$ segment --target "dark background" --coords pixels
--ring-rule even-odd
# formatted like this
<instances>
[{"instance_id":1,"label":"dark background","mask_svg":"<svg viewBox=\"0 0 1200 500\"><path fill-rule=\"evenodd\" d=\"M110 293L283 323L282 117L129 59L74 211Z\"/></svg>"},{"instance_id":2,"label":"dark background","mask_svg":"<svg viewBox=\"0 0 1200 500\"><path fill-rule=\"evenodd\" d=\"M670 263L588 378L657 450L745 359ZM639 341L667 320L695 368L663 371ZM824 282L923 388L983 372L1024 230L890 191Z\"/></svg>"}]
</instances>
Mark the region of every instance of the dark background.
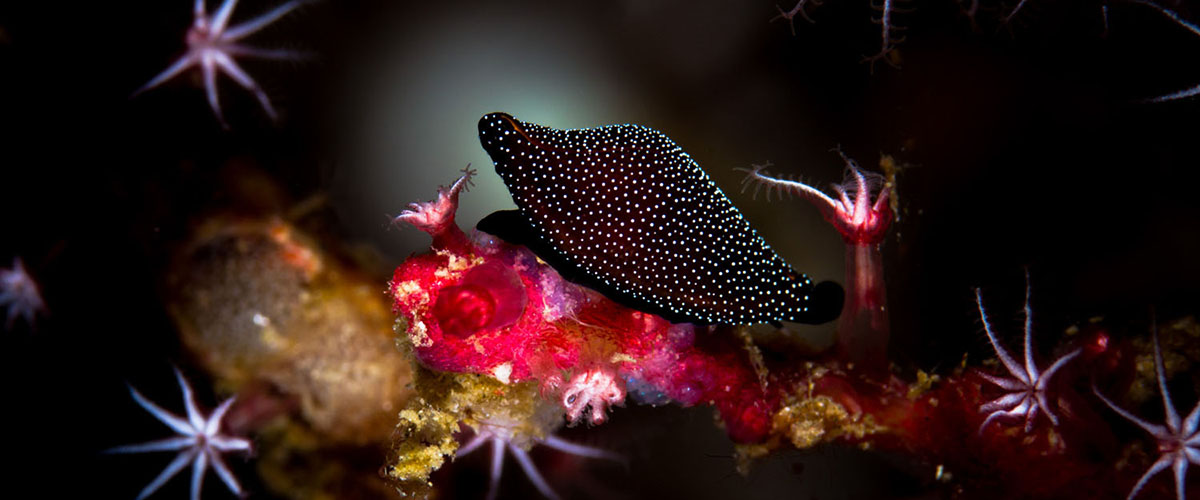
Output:
<instances>
[{"instance_id":1,"label":"dark background","mask_svg":"<svg viewBox=\"0 0 1200 500\"><path fill-rule=\"evenodd\" d=\"M738 192L739 168L764 161L822 187L842 177L835 146L872 169L883 152L906 164L897 181L902 216L884 246L893 332L893 359L902 371L949 369L968 352L974 361L991 356L973 307L972 287L983 286L999 330L1015 341L1026 266L1032 275L1037 339L1046 353L1067 327L1101 315L1117 335L1144 333L1152 305L1161 319L1195 314L1200 303L1199 99L1148 104L1149 98L1200 84L1200 38L1145 6L1109 2L1106 32L1098 1L1031 0L1008 26L997 23L1012 4L984 3L975 28L954 1L901 1L902 69L859 63L879 48L879 31L866 0L829 0L810 11L816 25L797 19L794 37L769 1L447 2L328 1L310 4L247 40L250 45L303 50L312 56L297 62L248 61L243 67L264 86L283 118L273 125L250 95L225 78L219 84L230 131L220 129L192 73L131 99L129 95L182 53L191 2L154 0L0 5L0 266L20 255L41 285L50 312L35 327L4 332L3 368L10 456L22 462L9 476L54 496L132 497L169 461L168 454L117 460L97 453L111 446L167 436L127 397L126 381L170 409L180 408L169 365L189 366L160 298L169 254L202 214L247 201L229 188L244 167L266 174L292 201L325 194L325 230L336 242L375 248L390 267L428 243L423 233L391 229L386 219L412 201L429 198L469 161L481 168L486 185L464 197L461 226L510 203L473 138L478 116L496 110L560 129L631 121L662 130L700 162L780 253L800 271L841 282L842 243L803 201L758 201ZM599 467L597 487L561 490L566 496L731 497L871 498L893 487L895 467L841 448L783 454L743 479L733 474L729 447L704 410L620 409L606 427L567 431L576 440L606 442L633 455L631 473ZM234 23L276 6L275 2L244 0L234 14ZM533 493L510 462L504 493ZM455 474L464 484L483 479L482 457ZM188 480L178 477L155 497L183 496ZM234 459L239 477L259 496L249 465ZM1167 4L1189 20L1200 16L1200 5ZM206 405L217 401L200 376L192 376ZM212 476L204 488L209 499L228 494ZM376 272L382 290L389 270L382 265ZM818 338L833 325L808 329Z\"/></svg>"}]
</instances>

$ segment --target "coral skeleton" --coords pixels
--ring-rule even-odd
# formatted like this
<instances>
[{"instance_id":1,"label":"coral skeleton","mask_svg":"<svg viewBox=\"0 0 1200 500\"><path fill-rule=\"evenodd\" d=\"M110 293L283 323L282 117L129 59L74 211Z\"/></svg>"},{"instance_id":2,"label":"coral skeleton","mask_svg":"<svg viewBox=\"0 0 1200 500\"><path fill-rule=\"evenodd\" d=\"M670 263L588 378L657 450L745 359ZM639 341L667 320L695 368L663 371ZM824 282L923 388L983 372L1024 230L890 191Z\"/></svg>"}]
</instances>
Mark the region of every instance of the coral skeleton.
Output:
<instances>
[{"instance_id":1,"label":"coral skeleton","mask_svg":"<svg viewBox=\"0 0 1200 500\"><path fill-rule=\"evenodd\" d=\"M167 68L135 92L134 96L160 85L195 66L201 69L208 102L223 128L229 128L219 104L217 81L217 73L224 73L245 89L253 94L272 121L278 119L278 113L272 105L266 93L253 78L248 75L234 59L238 57L284 60L294 60L303 56L298 51L256 48L244 45L241 41L289 13L304 2L300 0L292 0L246 22L230 26L229 21L238 0L225 0L211 17L206 11L205 0L195 0L193 12L194 20L186 35L187 51Z\"/></svg>"},{"instance_id":2,"label":"coral skeleton","mask_svg":"<svg viewBox=\"0 0 1200 500\"><path fill-rule=\"evenodd\" d=\"M783 19L787 21L793 37L796 33L794 23L794 18L798 15L810 23L814 22L808 14L805 8L810 0L799 0L790 10L784 11L782 7L775 5L779 13L776 17L771 19L772 22L778 19ZM814 4L819 5L819 1L813 0Z\"/></svg>"},{"instance_id":3,"label":"coral skeleton","mask_svg":"<svg viewBox=\"0 0 1200 500\"><path fill-rule=\"evenodd\" d=\"M242 487L225 463L221 455L227 452L247 452L251 450L251 442L245 439L220 433L222 421L235 399L228 398L206 417L198 409L192 389L179 370L174 371L183 394L187 415L183 417L170 413L147 399L135 389L130 387L131 395L138 404L156 418L176 432L177 436L144 443L120 446L107 450L108 453L139 453L163 451L180 451L160 474L151 481L138 495L137 500L144 499L152 494L190 463L192 467L191 500L199 500L203 479L210 464L229 489L236 495L243 495Z\"/></svg>"},{"instance_id":4,"label":"coral skeleton","mask_svg":"<svg viewBox=\"0 0 1200 500\"><path fill-rule=\"evenodd\" d=\"M1122 408L1113 402L1093 385L1093 391L1098 398L1119 415L1140 427L1155 438L1160 456L1140 478L1129 493L1127 499L1132 499L1138 496L1151 478L1169 467L1173 472L1176 488L1177 500L1186 500L1186 477L1189 464L1200 465L1200 401L1183 420L1175 407L1168 390L1161 349L1156 327L1152 333L1154 352L1155 372L1165 412L1165 425L1152 424Z\"/></svg>"},{"instance_id":5,"label":"coral skeleton","mask_svg":"<svg viewBox=\"0 0 1200 500\"><path fill-rule=\"evenodd\" d=\"M12 269L0 269L0 306L7 306L6 328L10 330L14 327L15 321L18 317L22 318L28 325L33 326L37 314L45 311L45 305L38 286L24 266L23 262L19 257L14 259Z\"/></svg>"},{"instance_id":6,"label":"coral skeleton","mask_svg":"<svg viewBox=\"0 0 1200 500\"><path fill-rule=\"evenodd\" d=\"M896 0L883 0L882 4L875 7L880 13L880 17L871 21L881 26L881 41L880 50L876 54L864 57L862 62L867 62L873 73L875 61L881 60L893 67L899 67L896 59L892 57L896 45L904 41L904 37L893 37L894 32L903 30L903 28L895 25L892 18L896 12L895 5Z\"/></svg>"},{"instance_id":7,"label":"coral skeleton","mask_svg":"<svg viewBox=\"0 0 1200 500\"><path fill-rule=\"evenodd\" d=\"M881 26L881 41L880 50L876 54L864 57L862 62L869 62L872 72L876 61L882 60L894 67L898 67L895 61L890 57L897 45L903 41L903 37L895 38L893 33L904 29L895 25L893 21L893 16L897 11L895 5L896 0L882 0L882 4L876 5L872 4L872 8L880 12L880 17L871 21ZM778 15L771 19L771 22L782 19L787 21L792 35L796 34L794 23L795 17L799 16L810 23L815 23L809 15L806 8L810 2L818 6L822 3L816 0L798 0L791 9L785 11L782 7L775 5Z\"/></svg>"}]
</instances>

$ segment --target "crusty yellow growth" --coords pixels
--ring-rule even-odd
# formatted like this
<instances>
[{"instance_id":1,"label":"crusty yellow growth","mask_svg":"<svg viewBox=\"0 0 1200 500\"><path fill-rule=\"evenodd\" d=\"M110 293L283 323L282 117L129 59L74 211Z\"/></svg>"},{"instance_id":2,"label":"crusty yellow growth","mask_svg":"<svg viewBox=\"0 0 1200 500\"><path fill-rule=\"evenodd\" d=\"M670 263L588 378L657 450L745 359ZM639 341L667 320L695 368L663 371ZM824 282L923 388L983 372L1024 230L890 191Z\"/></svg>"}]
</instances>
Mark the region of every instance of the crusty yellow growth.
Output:
<instances>
[{"instance_id":1,"label":"crusty yellow growth","mask_svg":"<svg viewBox=\"0 0 1200 500\"><path fill-rule=\"evenodd\" d=\"M895 222L899 222L901 217L900 204L900 194L896 184L897 173L909 165L900 165L891 155L881 154L879 162L879 166L885 178L885 184L883 188L890 189L889 206L895 217Z\"/></svg>"},{"instance_id":2,"label":"crusty yellow growth","mask_svg":"<svg viewBox=\"0 0 1200 500\"><path fill-rule=\"evenodd\" d=\"M415 297L417 299L415 302L417 306L422 307L429 302L429 296L428 292L421 288L419 282L415 280L402 281L395 285L395 298L405 300Z\"/></svg>"},{"instance_id":3,"label":"crusty yellow growth","mask_svg":"<svg viewBox=\"0 0 1200 500\"><path fill-rule=\"evenodd\" d=\"M748 474L752 462L778 448L785 439L798 449L805 449L840 438L860 440L867 436L886 431L886 427L877 424L871 415L853 414L830 397L823 395L813 395L809 387L801 387L788 396L773 417L770 438L763 443L738 445L735 451L737 470L744 475Z\"/></svg>"},{"instance_id":4,"label":"crusty yellow growth","mask_svg":"<svg viewBox=\"0 0 1200 500\"><path fill-rule=\"evenodd\" d=\"M454 252L443 250L437 250L438 255L447 257L447 264L435 270L435 277L442 279L449 279L456 278L470 268L483 263L484 259L481 257L472 255L464 257Z\"/></svg>"},{"instance_id":5,"label":"crusty yellow growth","mask_svg":"<svg viewBox=\"0 0 1200 500\"><path fill-rule=\"evenodd\" d=\"M410 402L410 408L400 412L395 441L388 465L384 469L385 474L403 495L421 498L427 497L431 491L432 485L428 480L429 475L443 465L445 457L452 456L459 446L453 435L458 427L458 422L452 413L439 410L431 406L422 398L416 398Z\"/></svg>"},{"instance_id":6,"label":"crusty yellow growth","mask_svg":"<svg viewBox=\"0 0 1200 500\"><path fill-rule=\"evenodd\" d=\"M453 456L459 447L455 435L465 427L477 433L488 433L502 437L517 446L529 449L535 439L543 438L562 423L562 410L540 398L536 383L505 384L489 376L435 372L422 367L414 361L414 386L418 394L400 414L389 462L383 471L402 495L425 498L432 492L428 478L431 473L444 465L446 459Z\"/></svg>"},{"instance_id":7,"label":"crusty yellow growth","mask_svg":"<svg viewBox=\"0 0 1200 500\"><path fill-rule=\"evenodd\" d=\"M1170 380L1180 373L1196 373L1192 382L1194 386L1200 386L1200 373L1190 369L1195 363L1200 363L1200 325L1192 315L1180 319L1158 325L1158 336L1162 353L1166 378ZM1134 339L1132 343L1137 354L1135 359L1136 377L1130 387L1128 396L1130 400L1139 404L1152 399L1156 400L1160 397L1157 382L1152 340L1148 328L1144 335Z\"/></svg>"},{"instance_id":8,"label":"crusty yellow growth","mask_svg":"<svg viewBox=\"0 0 1200 500\"><path fill-rule=\"evenodd\" d=\"M934 384L940 381L940 377L936 374L930 375L922 370L918 370L917 375L917 381L909 386L906 396L909 401L914 401L926 393L932 388Z\"/></svg>"},{"instance_id":9,"label":"crusty yellow growth","mask_svg":"<svg viewBox=\"0 0 1200 500\"><path fill-rule=\"evenodd\" d=\"M788 437L794 446L801 449L808 448L820 443L841 437L860 439L870 434L885 430L876 424L870 415L851 415L843 406L826 396L816 396L803 398L783 406L773 417L773 432L780 433Z\"/></svg>"}]
</instances>

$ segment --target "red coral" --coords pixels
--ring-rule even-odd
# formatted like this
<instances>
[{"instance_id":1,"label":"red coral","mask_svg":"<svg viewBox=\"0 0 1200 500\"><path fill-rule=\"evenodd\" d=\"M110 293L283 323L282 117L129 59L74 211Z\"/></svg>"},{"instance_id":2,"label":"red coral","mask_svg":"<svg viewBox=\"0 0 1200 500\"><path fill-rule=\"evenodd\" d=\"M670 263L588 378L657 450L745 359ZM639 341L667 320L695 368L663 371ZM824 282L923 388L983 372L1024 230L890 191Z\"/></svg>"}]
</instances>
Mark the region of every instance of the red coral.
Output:
<instances>
[{"instance_id":1,"label":"red coral","mask_svg":"<svg viewBox=\"0 0 1200 500\"><path fill-rule=\"evenodd\" d=\"M468 176L464 176L434 202L415 204L402 217L433 236L435 252L410 257L395 272L389 289L396 313L406 319L416 358L434 370L490 375L506 383L537 380L546 398L558 401L570 421L603 422L607 407L624 402L626 379L636 379L684 405L711 404L718 408L733 439L742 442L762 440L769 432L774 405L764 391L741 344L725 331L712 331L688 325L673 325L661 318L621 306L596 293L563 280L556 271L524 248L485 238L473 242L452 222L458 193Z\"/></svg>"}]
</instances>

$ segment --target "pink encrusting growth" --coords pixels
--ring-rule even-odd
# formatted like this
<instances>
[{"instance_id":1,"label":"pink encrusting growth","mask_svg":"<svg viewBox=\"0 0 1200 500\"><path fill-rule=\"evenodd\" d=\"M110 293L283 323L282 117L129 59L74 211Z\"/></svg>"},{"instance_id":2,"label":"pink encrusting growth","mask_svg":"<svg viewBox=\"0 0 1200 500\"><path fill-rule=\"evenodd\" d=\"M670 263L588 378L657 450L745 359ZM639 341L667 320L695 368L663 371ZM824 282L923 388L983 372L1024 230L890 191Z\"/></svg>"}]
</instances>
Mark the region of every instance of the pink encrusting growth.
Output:
<instances>
[{"instance_id":1,"label":"pink encrusting growth","mask_svg":"<svg viewBox=\"0 0 1200 500\"><path fill-rule=\"evenodd\" d=\"M879 247L893 219L893 213L889 204L890 188L882 175L862 171L854 161L842 155L848 169L843 183L832 185L837 197L832 197L813 187L797 180L771 176L765 172L766 165L753 167L744 181L744 189L753 186L755 195L765 190L769 201L771 194L796 194L813 203L842 236L846 244L846 276L847 294L838 325L838 346L846 360L877 376L882 376L888 370L887 345L890 329L887 310L882 258Z\"/></svg>"},{"instance_id":2,"label":"pink encrusting growth","mask_svg":"<svg viewBox=\"0 0 1200 500\"><path fill-rule=\"evenodd\" d=\"M302 4L302 0L292 0L248 21L232 26L228 24L238 0L225 0L214 14L208 15L205 4L206 0L195 0L193 8L194 20L186 35L187 51L167 68L135 92L134 96L160 85L193 67L200 67L209 104L223 128L228 128L219 103L217 80L218 73L224 73L256 97L263 109L272 120L278 120L278 114L264 90L241 67L234 59L238 57L283 60L295 60L301 58L302 54L293 50L265 49L243 45L241 41L294 10Z\"/></svg>"},{"instance_id":3,"label":"pink encrusting growth","mask_svg":"<svg viewBox=\"0 0 1200 500\"><path fill-rule=\"evenodd\" d=\"M408 322L408 335L417 359L432 370L488 375L508 384L536 379L546 400L557 401L569 422L603 423L609 407L624 404L627 379L639 380L683 405L712 404L718 408L733 439L747 443L762 439L770 429L770 400L760 384L748 357L732 336L685 324L674 325L659 317L620 306L597 293L562 279L555 270L523 247L503 243L479 234L474 242L452 222L458 194L470 172L448 189L443 189L435 202L416 204L398 219L411 222L433 236L433 253L412 256L395 271L390 287L396 312Z\"/></svg>"}]
</instances>

